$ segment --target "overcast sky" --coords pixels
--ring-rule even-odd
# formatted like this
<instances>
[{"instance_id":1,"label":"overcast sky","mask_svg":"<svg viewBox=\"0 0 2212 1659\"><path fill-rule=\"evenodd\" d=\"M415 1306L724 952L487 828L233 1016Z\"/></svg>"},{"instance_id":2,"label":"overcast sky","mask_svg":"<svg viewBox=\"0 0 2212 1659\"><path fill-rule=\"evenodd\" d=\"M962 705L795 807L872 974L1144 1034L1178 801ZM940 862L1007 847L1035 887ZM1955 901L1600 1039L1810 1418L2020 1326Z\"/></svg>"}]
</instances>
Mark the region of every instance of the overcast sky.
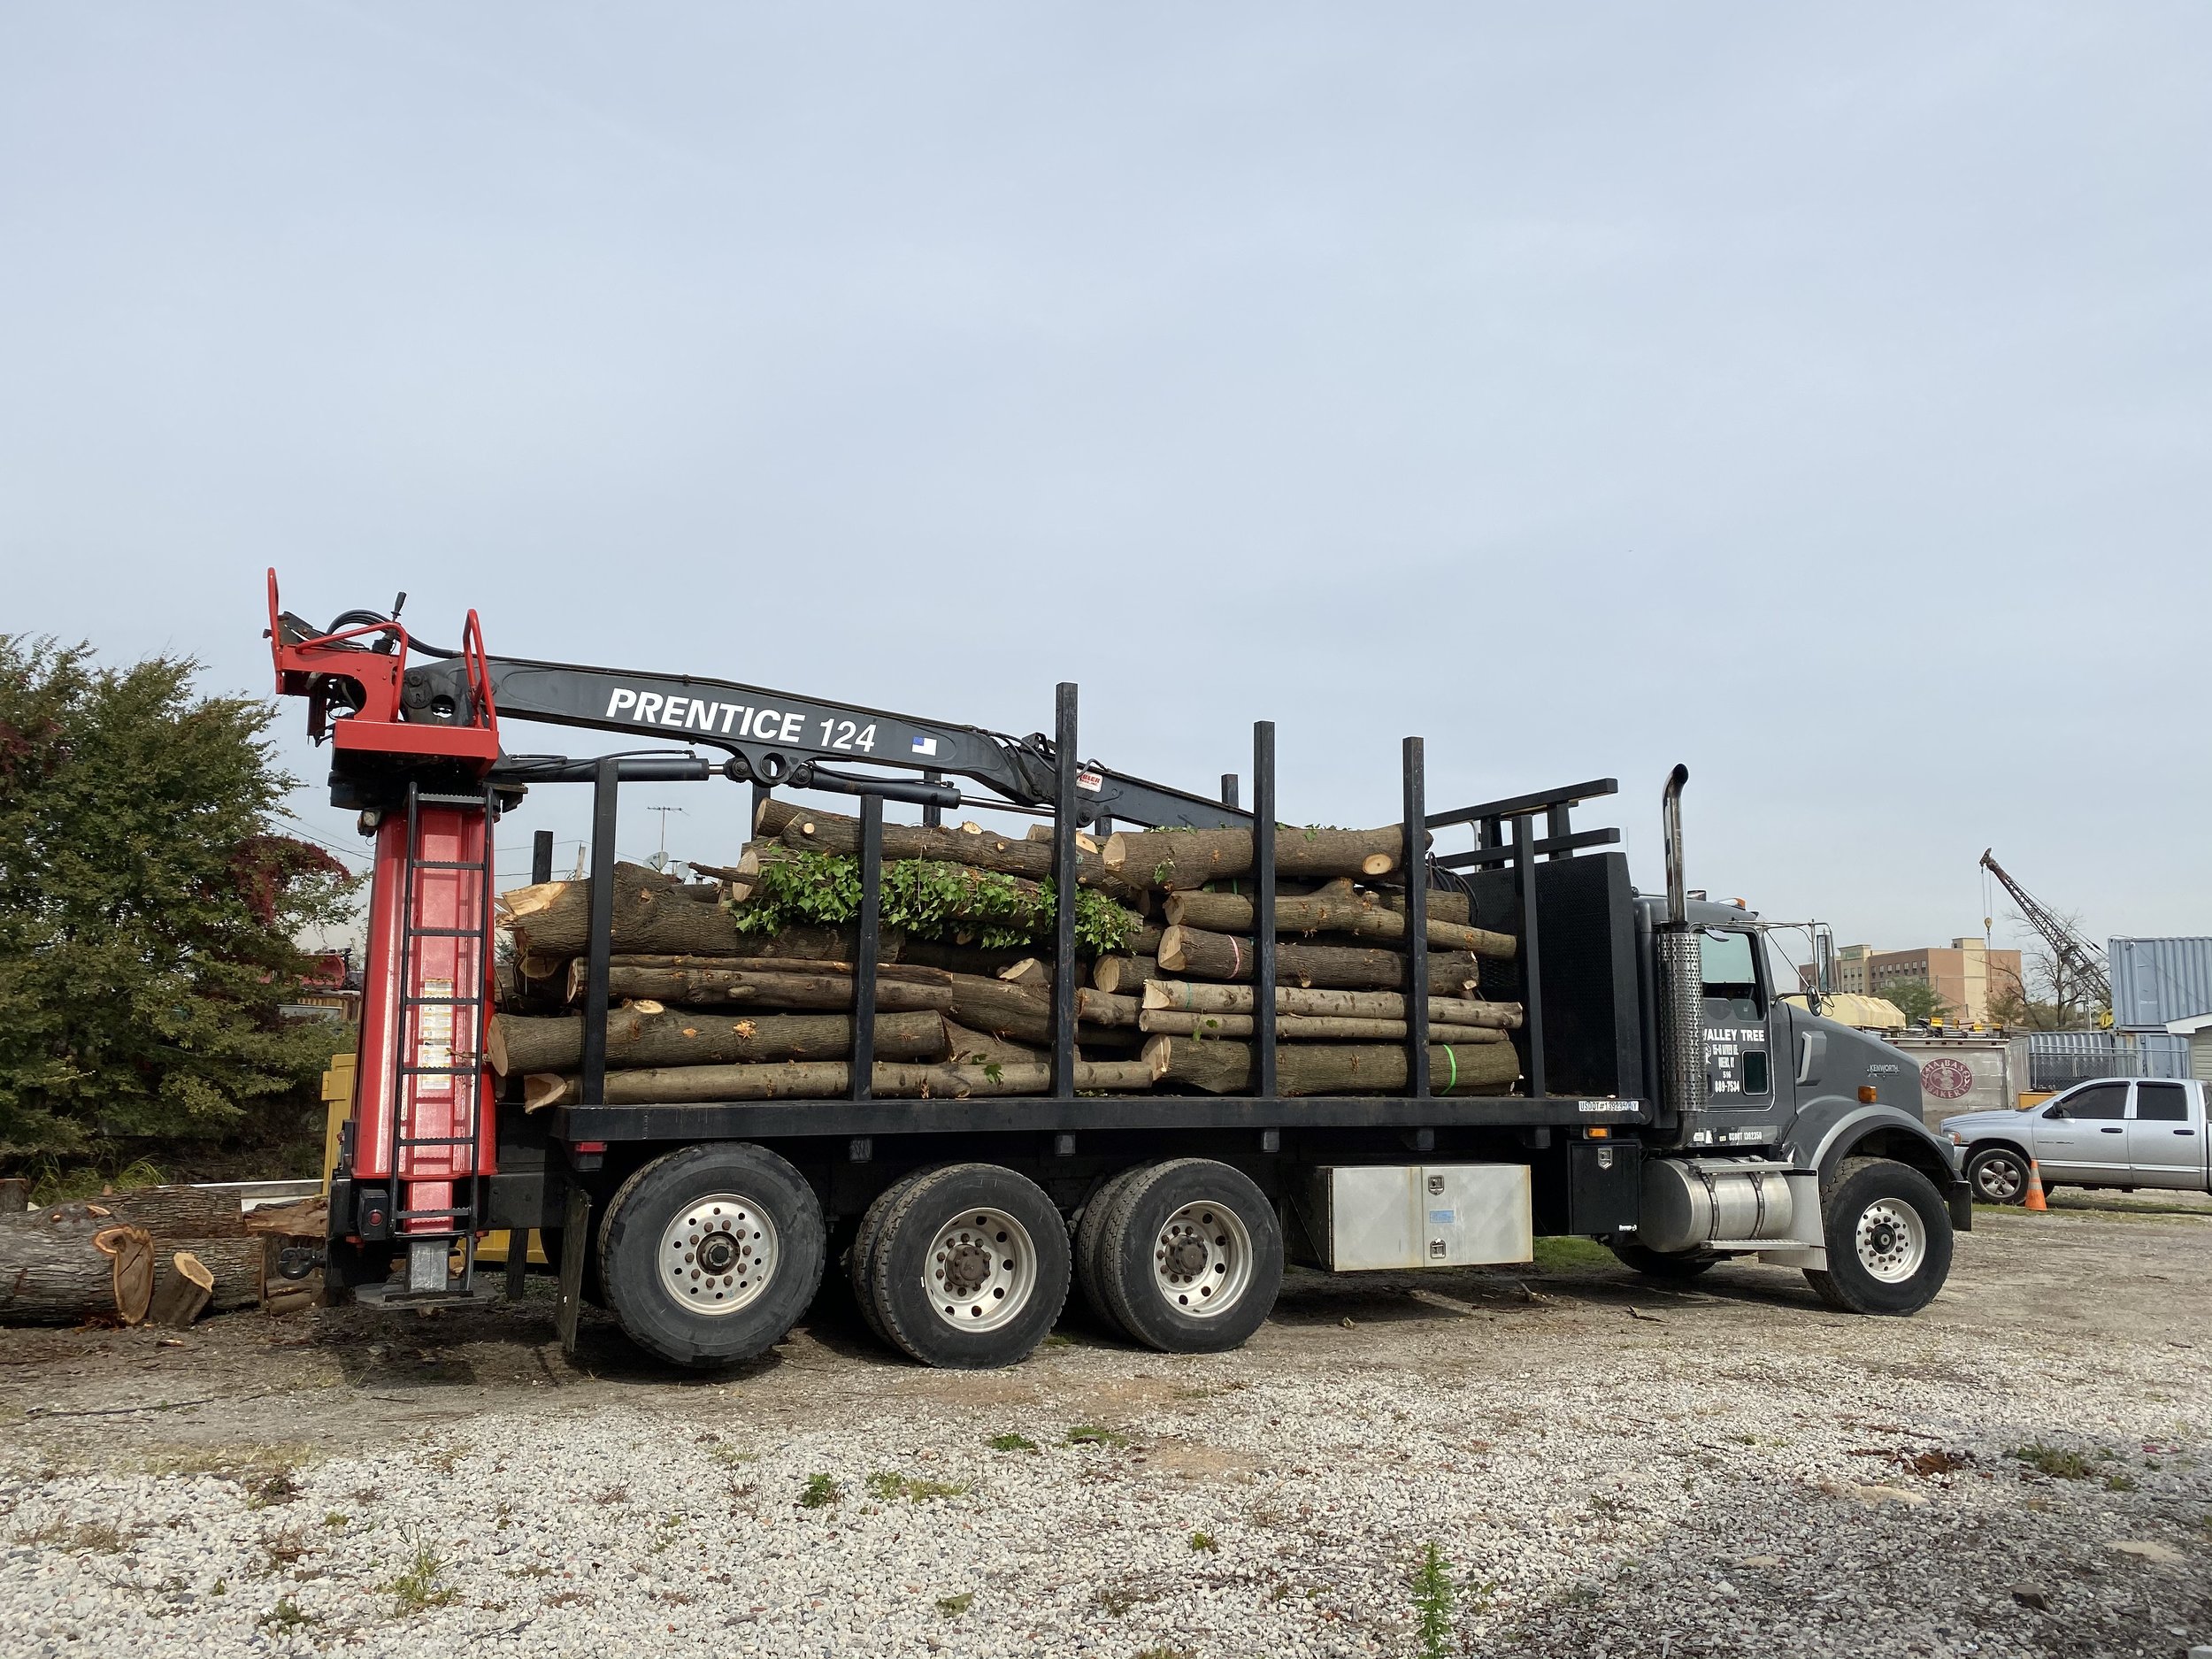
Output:
<instances>
[{"instance_id":1,"label":"overcast sky","mask_svg":"<svg viewBox=\"0 0 2212 1659\"><path fill-rule=\"evenodd\" d=\"M2093 933L2212 933L2206 856L2212 480L2212 13L2197 5L2034 6L1983 6L496 5L8 5L0 25L0 627L201 657L211 687L265 692L262 571L279 566L288 605L319 619L408 590L407 619L445 643L474 606L495 652L722 677L1020 733L1050 726L1054 681L1082 684L1086 753L1192 788L1248 767L1250 721L1279 722L1284 817L1345 824L1395 818L1399 738L1428 737L1432 806L1609 774L1640 879L1657 883L1657 795L1668 765L1686 760L1692 882L1886 947L1981 931L1983 847ZM634 790L622 850L651 851L667 802L672 852L713 860L735 851L743 790ZM531 827L581 833L581 794L541 789L499 839L523 857ZM280 725L293 769L320 778L295 703ZM589 752L597 738L515 730L511 747ZM349 821L303 792L313 832L351 845Z\"/></svg>"}]
</instances>

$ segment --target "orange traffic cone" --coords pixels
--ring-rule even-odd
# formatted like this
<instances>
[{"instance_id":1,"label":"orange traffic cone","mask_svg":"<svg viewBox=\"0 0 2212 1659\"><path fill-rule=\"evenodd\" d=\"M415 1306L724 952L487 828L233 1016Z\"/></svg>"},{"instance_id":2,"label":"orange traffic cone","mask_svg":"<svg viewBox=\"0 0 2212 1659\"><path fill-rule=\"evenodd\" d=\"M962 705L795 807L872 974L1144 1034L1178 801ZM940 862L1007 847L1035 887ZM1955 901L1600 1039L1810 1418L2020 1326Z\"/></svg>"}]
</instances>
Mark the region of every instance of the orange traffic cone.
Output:
<instances>
[{"instance_id":1,"label":"orange traffic cone","mask_svg":"<svg viewBox=\"0 0 2212 1659\"><path fill-rule=\"evenodd\" d=\"M2048 1210L2037 1162L2032 1157L2024 1208L2032 1212L2045 1212Z\"/></svg>"}]
</instances>

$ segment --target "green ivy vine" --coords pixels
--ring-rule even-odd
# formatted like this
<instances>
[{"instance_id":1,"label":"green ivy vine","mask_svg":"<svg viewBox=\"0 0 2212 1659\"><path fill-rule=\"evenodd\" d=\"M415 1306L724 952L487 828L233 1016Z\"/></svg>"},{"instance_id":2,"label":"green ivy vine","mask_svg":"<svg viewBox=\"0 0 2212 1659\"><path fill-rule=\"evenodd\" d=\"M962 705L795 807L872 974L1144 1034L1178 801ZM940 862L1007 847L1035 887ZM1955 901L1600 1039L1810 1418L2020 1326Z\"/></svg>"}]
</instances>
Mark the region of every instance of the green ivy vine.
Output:
<instances>
[{"instance_id":1,"label":"green ivy vine","mask_svg":"<svg viewBox=\"0 0 2212 1659\"><path fill-rule=\"evenodd\" d=\"M995 949L1015 948L1049 939L1056 921L1056 889L1050 879L1032 887L1008 875L946 862L901 859L884 864L880 888L880 925L921 936ZM739 932L767 934L795 925L841 926L856 919L862 902L857 858L844 855L804 850L790 859L766 864L753 877L749 898L726 905ZM1141 918L1092 890L1078 888L1076 933L1079 946L1104 954L1125 949L1143 926Z\"/></svg>"}]
</instances>

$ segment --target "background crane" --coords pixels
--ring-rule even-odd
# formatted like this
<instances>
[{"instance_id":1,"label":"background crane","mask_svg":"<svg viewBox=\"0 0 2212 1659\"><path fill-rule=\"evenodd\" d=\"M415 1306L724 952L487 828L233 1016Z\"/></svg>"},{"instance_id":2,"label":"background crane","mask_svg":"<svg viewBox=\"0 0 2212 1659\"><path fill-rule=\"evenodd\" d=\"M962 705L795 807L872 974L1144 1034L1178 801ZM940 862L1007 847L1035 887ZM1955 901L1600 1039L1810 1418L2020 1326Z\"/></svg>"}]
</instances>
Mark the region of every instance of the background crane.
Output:
<instances>
[{"instance_id":1,"label":"background crane","mask_svg":"<svg viewBox=\"0 0 2212 1659\"><path fill-rule=\"evenodd\" d=\"M2024 918L2046 941L2052 953L2054 964L2077 986L2091 993L2101 1006L2109 1007L2112 995L2106 953L2083 936L2076 928L2027 892L1993 857L1986 848L1979 862L2008 892Z\"/></svg>"}]
</instances>

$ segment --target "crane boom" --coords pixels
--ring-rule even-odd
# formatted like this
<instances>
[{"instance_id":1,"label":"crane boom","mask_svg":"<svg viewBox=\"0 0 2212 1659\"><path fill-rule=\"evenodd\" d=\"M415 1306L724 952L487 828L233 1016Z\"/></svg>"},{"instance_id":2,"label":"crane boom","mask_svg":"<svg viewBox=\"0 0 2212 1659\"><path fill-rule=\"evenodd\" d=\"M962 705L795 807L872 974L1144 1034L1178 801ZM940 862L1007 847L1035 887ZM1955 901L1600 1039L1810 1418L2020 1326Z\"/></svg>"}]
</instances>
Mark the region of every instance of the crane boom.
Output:
<instances>
[{"instance_id":1,"label":"crane boom","mask_svg":"<svg viewBox=\"0 0 2212 1659\"><path fill-rule=\"evenodd\" d=\"M2070 926L2025 890L1993 856L1992 849L1985 849L1979 862L2006 890L2027 921L2048 944L2056 960L2076 980L2093 991L2101 1002L2108 1006L2112 996L2108 971L2104 954Z\"/></svg>"}]
</instances>

